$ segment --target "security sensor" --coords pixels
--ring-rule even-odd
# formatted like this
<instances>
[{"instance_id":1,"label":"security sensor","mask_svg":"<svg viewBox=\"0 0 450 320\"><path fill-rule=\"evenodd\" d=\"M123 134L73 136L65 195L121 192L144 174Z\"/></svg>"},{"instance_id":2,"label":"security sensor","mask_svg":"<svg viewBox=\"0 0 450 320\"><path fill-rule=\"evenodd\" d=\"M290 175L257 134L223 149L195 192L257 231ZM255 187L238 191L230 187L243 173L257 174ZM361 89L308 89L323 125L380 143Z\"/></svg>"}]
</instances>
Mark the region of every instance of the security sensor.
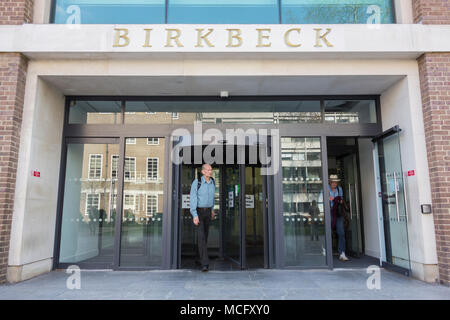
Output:
<instances>
[{"instance_id":1,"label":"security sensor","mask_svg":"<svg viewBox=\"0 0 450 320\"><path fill-rule=\"evenodd\" d=\"M220 97L223 98L228 98L229 96L229 92L227 91L221 91L220 93Z\"/></svg>"}]
</instances>

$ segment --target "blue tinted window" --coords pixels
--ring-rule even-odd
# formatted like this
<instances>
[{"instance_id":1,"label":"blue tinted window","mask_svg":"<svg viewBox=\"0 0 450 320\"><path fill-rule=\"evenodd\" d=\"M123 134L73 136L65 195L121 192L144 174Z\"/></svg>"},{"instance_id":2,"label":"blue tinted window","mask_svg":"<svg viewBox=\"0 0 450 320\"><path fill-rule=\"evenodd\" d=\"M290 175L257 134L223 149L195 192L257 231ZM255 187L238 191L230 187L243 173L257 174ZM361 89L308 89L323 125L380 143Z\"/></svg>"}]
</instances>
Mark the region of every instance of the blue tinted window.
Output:
<instances>
[{"instance_id":1,"label":"blue tinted window","mask_svg":"<svg viewBox=\"0 0 450 320\"><path fill-rule=\"evenodd\" d=\"M392 0L281 0L282 6L282 23L289 24L354 24L395 23Z\"/></svg>"},{"instance_id":2,"label":"blue tinted window","mask_svg":"<svg viewBox=\"0 0 450 320\"><path fill-rule=\"evenodd\" d=\"M278 0L186 0L169 0L168 15L168 23L194 23L229 24L251 24L255 23L270 24L279 24L279 19Z\"/></svg>"},{"instance_id":3,"label":"blue tinted window","mask_svg":"<svg viewBox=\"0 0 450 320\"><path fill-rule=\"evenodd\" d=\"M165 0L56 0L55 14L54 23L65 24L126 24L165 23Z\"/></svg>"}]
</instances>

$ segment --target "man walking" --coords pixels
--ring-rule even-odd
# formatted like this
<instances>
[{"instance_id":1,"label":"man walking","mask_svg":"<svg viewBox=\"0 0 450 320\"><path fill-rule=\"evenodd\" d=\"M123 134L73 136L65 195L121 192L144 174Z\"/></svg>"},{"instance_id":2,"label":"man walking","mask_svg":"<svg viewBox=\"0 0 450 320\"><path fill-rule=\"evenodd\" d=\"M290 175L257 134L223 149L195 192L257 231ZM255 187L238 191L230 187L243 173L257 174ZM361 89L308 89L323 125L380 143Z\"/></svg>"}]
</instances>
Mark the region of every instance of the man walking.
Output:
<instances>
[{"instance_id":1,"label":"man walking","mask_svg":"<svg viewBox=\"0 0 450 320\"><path fill-rule=\"evenodd\" d=\"M212 167L208 164L203 164L201 172L202 174L201 178L195 179L191 185L190 196L190 211L193 217L193 221L197 229L198 243L199 252L202 269L203 272L208 271L209 263L209 259L207 249L207 243L210 220L214 218L214 205L215 183L214 179L212 177Z\"/></svg>"}]
</instances>

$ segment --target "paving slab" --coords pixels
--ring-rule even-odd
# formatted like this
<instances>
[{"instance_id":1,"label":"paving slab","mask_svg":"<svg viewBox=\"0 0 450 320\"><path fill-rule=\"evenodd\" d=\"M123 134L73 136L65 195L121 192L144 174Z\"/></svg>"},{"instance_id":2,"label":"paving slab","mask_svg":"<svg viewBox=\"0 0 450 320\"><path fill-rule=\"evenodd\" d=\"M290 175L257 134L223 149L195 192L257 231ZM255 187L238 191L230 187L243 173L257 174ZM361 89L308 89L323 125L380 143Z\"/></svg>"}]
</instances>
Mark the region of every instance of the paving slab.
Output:
<instances>
[{"instance_id":1,"label":"paving slab","mask_svg":"<svg viewBox=\"0 0 450 320\"><path fill-rule=\"evenodd\" d=\"M22 300L26 299L51 300L152 300L236 300L245 299L258 300L262 299L285 300L358 300L362 299L375 300L407 300L411 299L430 300L450 300L450 287L422 282L384 269L380 270L380 289L369 289L367 285L368 274L365 269L339 270L261 270L227 271L212 271L205 273L195 270L121 271L80 271L81 289L68 289L67 280L71 275L62 270L53 271L19 283L0 285L0 300Z\"/></svg>"}]
</instances>

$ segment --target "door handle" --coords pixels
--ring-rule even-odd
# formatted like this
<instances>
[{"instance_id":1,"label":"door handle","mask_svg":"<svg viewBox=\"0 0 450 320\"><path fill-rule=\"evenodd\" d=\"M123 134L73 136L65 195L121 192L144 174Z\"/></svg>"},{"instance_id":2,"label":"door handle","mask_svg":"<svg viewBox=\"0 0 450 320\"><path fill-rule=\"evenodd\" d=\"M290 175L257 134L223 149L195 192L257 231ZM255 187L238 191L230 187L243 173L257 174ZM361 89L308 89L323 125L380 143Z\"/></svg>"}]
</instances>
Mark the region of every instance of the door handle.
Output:
<instances>
[{"instance_id":1,"label":"door handle","mask_svg":"<svg viewBox=\"0 0 450 320\"><path fill-rule=\"evenodd\" d=\"M352 200L351 186L350 182L348 185L349 189L349 200L350 204L349 202L350 208L350 220L352 220L353 215Z\"/></svg>"},{"instance_id":2,"label":"door handle","mask_svg":"<svg viewBox=\"0 0 450 320\"><path fill-rule=\"evenodd\" d=\"M393 173L394 180L395 198L396 203L397 217L397 221L400 222L400 215L398 201L398 185L396 172Z\"/></svg>"},{"instance_id":3,"label":"door handle","mask_svg":"<svg viewBox=\"0 0 450 320\"><path fill-rule=\"evenodd\" d=\"M404 217L405 215L406 222L408 222L408 214L407 193L407 187L406 183L407 179L407 174L405 171L405 174L403 178L403 195L404 197L405 213Z\"/></svg>"}]
</instances>

